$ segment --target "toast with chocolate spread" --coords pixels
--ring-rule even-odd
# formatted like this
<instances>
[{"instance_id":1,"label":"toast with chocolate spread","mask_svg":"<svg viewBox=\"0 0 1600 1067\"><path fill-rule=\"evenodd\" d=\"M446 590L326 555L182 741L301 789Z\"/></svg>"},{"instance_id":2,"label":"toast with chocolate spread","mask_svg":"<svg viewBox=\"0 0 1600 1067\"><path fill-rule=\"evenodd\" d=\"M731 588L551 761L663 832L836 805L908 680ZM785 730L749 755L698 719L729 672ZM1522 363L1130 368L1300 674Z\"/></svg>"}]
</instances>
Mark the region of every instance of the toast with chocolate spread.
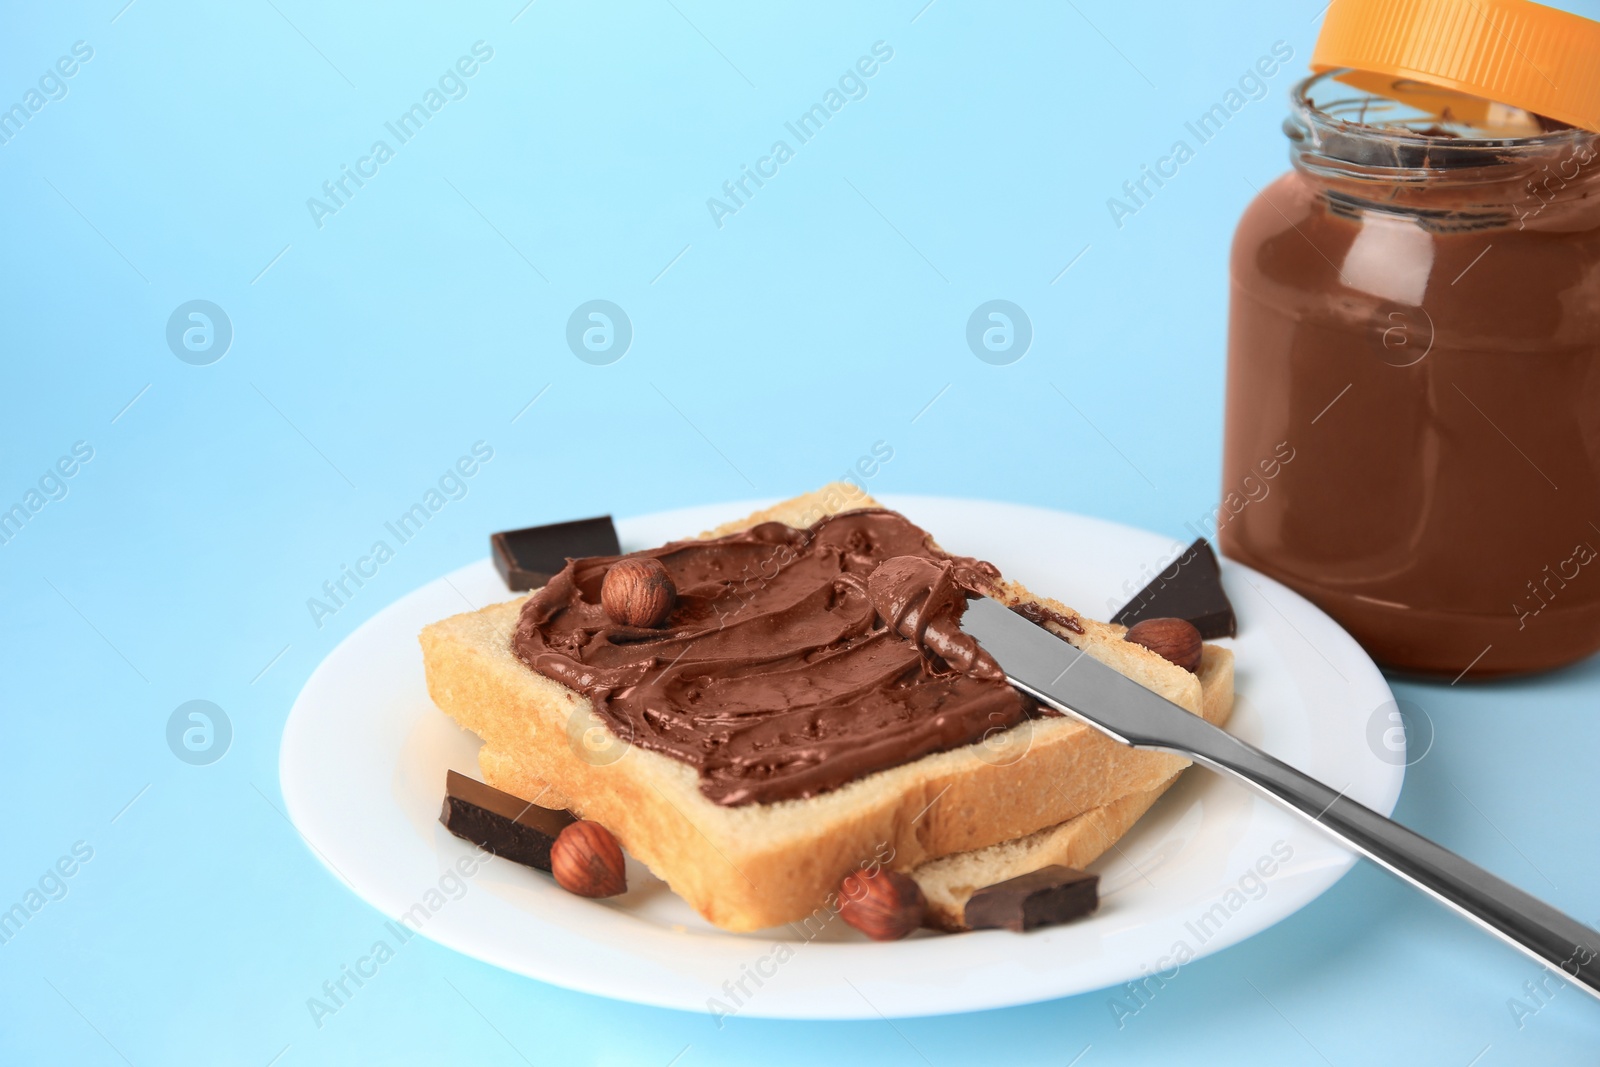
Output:
<instances>
[{"instance_id":1,"label":"toast with chocolate spread","mask_svg":"<svg viewBox=\"0 0 1600 1067\"><path fill-rule=\"evenodd\" d=\"M1232 703L1232 653L1209 645L1195 674L1123 638L1124 628L1097 622L1006 580L989 564L945 552L923 531L854 487L837 483L686 541L626 556L576 560L529 597L436 622L421 633L429 692L439 707L484 740L479 762L488 783L519 796L557 797L576 814L607 826L625 847L716 926L743 932L795 921L828 908L844 875L873 861L914 875L928 896L932 924L960 929L959 909L975 888L1048 864L1084 865L1123 833L1188 763L1177 756L1130 750L1037 705L1008 685L992 660L958 629L967 594L991 595L1164 697L1219 721Z\"/></svg>"}]
</instances>

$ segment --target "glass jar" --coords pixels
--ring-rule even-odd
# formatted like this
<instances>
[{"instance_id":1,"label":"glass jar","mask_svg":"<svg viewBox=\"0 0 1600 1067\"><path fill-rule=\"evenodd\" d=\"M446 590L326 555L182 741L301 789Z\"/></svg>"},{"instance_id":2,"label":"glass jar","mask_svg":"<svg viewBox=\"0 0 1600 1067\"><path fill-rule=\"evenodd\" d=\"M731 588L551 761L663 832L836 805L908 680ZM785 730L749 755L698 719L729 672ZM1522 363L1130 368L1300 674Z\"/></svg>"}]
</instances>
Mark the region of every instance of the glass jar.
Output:
<instances>
[{"instance_id":1,"label":"glass jar","mask_svg":"<svg viewBox=\"0 0 1600 1067\"><path fill-rule=\"evenodd\" d=\"M1457 126L1333 82L1336 70L1297 85L1286 125L1293 169L1258 193L1238 225L1232 250L1225 444L1218 539L1225 554L1285 582L1331 614L1384 666L1422 674L1473 678L1540 670L1572 662L1600 648L1600 152L1600 136L1503 108L1498 114L1518 135Z\"/></svg>"}]
</instances>

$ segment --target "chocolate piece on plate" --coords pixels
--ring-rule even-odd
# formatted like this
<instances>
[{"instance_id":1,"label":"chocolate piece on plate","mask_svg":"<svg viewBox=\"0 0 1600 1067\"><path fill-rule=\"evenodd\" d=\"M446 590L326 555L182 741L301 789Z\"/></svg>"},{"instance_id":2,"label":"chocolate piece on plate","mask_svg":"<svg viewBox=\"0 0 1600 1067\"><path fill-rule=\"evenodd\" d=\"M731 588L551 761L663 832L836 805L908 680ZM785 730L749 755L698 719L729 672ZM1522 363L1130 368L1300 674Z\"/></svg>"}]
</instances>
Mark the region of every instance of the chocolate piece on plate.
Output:
<instances>
[{"instance_id":1,"label":"chocolate piece on plate","mask_svg":"<svg viewBox=\"0 0 1600 1067\"><path fill-rule=\"evenodd\" d=\"M1113 616L1111 622L1130 627L1145 619L1169 617L1183 619L1194 625L1204 639L1235 636L1236 622L1232 606L1222 586L1217 557L1207 541L1200 537L1173 564L1159 574Z\"/></svg>"},{"instance_id":2,"label":"chocolate piece on plate","mask_svg":"<svg viewBox=\"0 0 1600 1067\"><path fill-rule=\"evenodd\" d=\"M496 568L512 591L525 591L541 587L563 568L567 558L620 555L620 546L611 516L592 518L499 532L491 534L491 548Z\"/></svg>"},{"instance_id":3,"label":"chocolate piece on plate","mask_svg":"<svg viewBox=\"0 0 1600 1067\"><path fill-rule=\"evenodd\" d=\"M439 820L454 835L475 843L501 857L549 872L551 868L551 846L562 830L577 820L567 811L543 808L450 770L447 774L447 791Z\"/></svg>"},{"instance_id":4,"label":"chocolate piece on plate","mask_svg":"<svg viewBox=\"0 0 1600 1067\"><path fill-rule=\"evenodd\" d=\"M977 890L964 906L965 924L973 929L1004 928L1019 932L1066 922L1091 913L1098 905L1098 875L1063 866L1053 865Z\"/></svg>"}]
</instances>

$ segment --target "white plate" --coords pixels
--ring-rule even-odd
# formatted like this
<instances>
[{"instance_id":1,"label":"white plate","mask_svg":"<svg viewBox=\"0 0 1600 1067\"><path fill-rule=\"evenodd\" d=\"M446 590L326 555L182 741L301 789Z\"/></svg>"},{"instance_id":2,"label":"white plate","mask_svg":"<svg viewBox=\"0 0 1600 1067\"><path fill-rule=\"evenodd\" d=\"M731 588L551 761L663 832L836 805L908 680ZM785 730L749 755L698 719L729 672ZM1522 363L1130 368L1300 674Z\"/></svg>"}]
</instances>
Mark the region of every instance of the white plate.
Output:
<instances>
[{"instance_id":1,"label":"white plate","mask_svg":"<svg viewBox=\"0 0 1600 1067\"><path fill-rule=\"evenodd\" d=\"M425 936L479 959L559 986L651 1005L761 1017L837 1019L961 1012L1034 1002L1115 985L1221 949L1280 921L1332 886L1352 865L1352 855L1245 789L1194 768L1099 864L1104 902L1093 918L1024 935L997 930L956 935L924 933L893 944L872 944L837 922L808 944L790 927L746 936L717 931L637 864L630 862L628 895L601 903L570 896L541 873L496 859L462 879L453 866L473 851L437 823L447 767L476 775L477 740L435 709L426 692L417 634L431 620L509 598L487 559L426 585L382 610L343 641L313 673L291 711L281 747L281 786L292 820L325 863L355 892L393 919L407 913ZM1374 664L1338 625L1297 594L1245 566L1224 562L1225 581L1239 618L1236 706L1230 730L1379 811L1390 813L1400 793L1404 761L1380 743L1393 697ZM1095 616L1106 617L1182 546L1155 534L1072 514L1015 505L924 497L888 497L885 501L931 531L947 549L992 560L1009 576ZM641 517L618 524L625 550L657 545L750 512L756 504L726 504Z\"/></svg>"}]
</instances>

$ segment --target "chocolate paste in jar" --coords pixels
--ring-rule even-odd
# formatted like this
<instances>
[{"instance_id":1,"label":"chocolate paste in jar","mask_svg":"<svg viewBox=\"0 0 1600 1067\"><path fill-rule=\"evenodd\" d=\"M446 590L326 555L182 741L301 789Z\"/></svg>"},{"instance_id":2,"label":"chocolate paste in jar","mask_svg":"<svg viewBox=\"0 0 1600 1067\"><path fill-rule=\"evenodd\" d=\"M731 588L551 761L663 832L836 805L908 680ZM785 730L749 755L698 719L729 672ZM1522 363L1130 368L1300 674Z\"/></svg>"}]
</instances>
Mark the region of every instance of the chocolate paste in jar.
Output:
<instances>
[{"instance_id":1,"label":"chocolate paste in jar","mask_svg":"<svg viewBox=\"0 0 1600 1067\"><path fill-rule=\"evenodd\" d=\"M1261 191L1243 215L1233 245L1221 546L1226 554L1285 582L1331 613L1386 667L1455 678L1533 671L1570 663L1600 646L1600 137L1570 127L1505 138L1459 137L1436 125L1423 133L1372 124L1372 115L1312 104L1312 91L1351 93L1319 75L1296 89L1291 171Z\"/></svg>"}]
</instances>

